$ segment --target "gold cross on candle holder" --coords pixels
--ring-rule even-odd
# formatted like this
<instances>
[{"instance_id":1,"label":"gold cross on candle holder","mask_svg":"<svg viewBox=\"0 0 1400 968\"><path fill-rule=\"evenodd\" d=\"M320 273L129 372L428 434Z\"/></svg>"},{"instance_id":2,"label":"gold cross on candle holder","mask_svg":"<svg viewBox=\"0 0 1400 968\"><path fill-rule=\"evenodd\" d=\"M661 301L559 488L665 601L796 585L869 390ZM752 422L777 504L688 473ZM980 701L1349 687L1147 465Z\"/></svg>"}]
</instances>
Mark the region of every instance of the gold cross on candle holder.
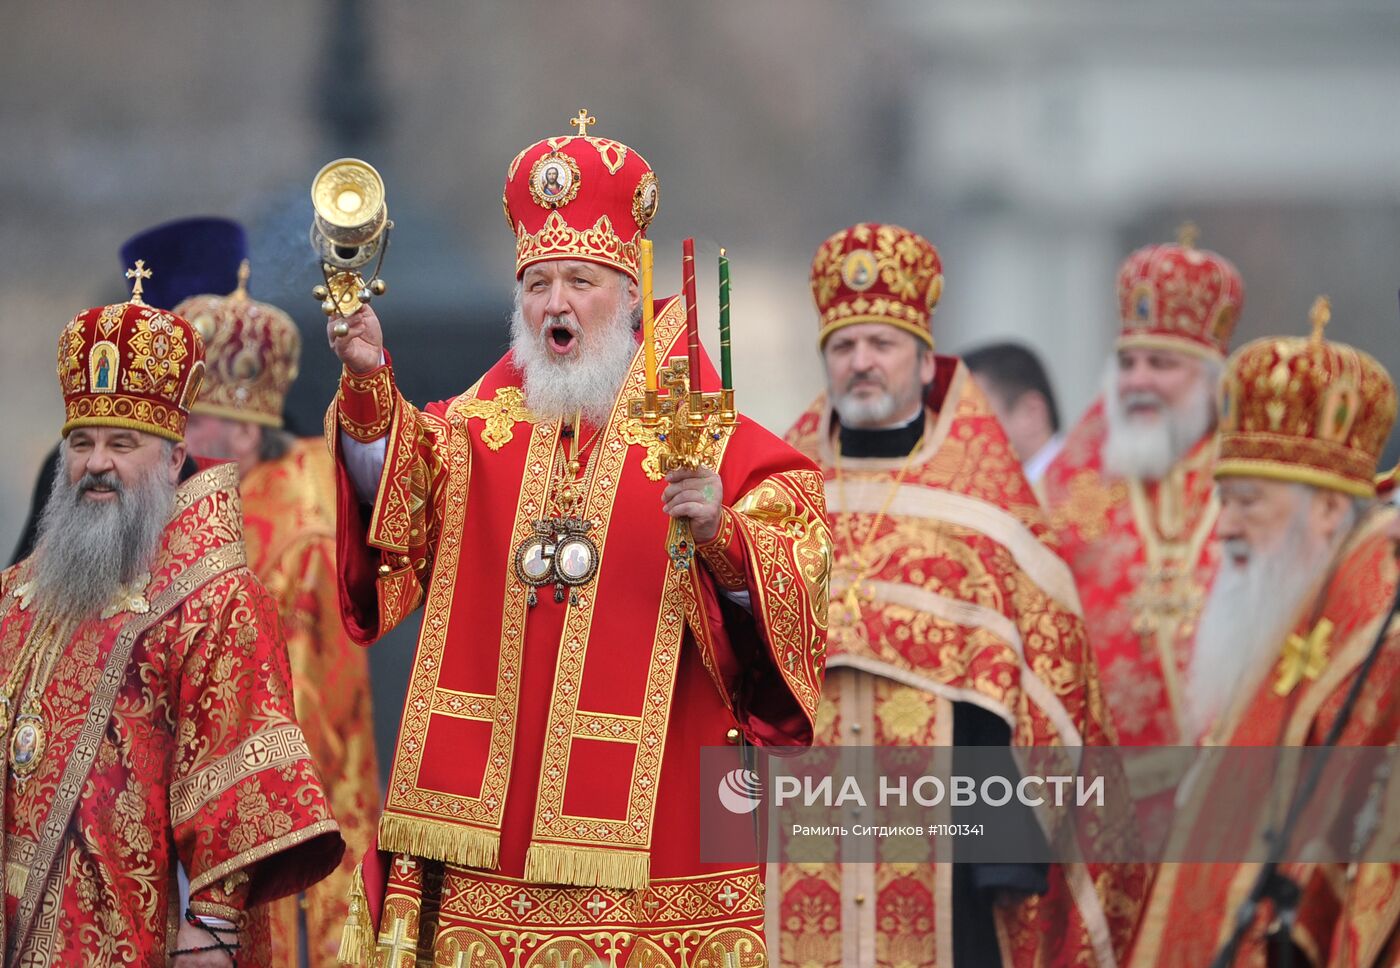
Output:
<instances>
[{"instance_id":1,"label":"gold cross on candle holder","mask_svg":"<svg viewBox=\"0 0 1400 968\"><path fill-rule=\"evenodd\" d=\"M629 416L636 418L647 431L653 434L658 443L660 467L663 473L680 468L693 470L701 466L715 466L718 462L720 446L737 424L732 390L701 393L690 392L689 363L687 357L672 357L658 374L658 391L645 391L642 398L629 400ZM667 540L668 554L677 570L687 570L693 562L695 544L687 522L672 518Z\"/></svg>"}]
</instances>

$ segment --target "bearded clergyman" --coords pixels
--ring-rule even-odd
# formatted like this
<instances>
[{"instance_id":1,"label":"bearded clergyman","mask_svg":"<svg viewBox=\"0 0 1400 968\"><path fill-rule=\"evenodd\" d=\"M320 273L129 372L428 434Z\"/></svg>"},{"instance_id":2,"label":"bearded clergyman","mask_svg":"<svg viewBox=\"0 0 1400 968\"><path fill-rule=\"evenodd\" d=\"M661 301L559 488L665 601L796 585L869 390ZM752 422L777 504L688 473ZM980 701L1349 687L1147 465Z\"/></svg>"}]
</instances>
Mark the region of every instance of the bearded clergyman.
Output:
<instances>
[{"instance_id":1,"label":"bearded clergyman","mask_svg":"<svg viewBox=\"0 0 1400 968\"><path fill-rule=\"evenodd\" d=\"M1198 616L1219 561L1213 531L1218 511L1210 472L1214 461L1215 392L1229 340L1243 305L1243 284L1235 266L1218 254L1195 247L1188 229L1178 245L1150 245L1130 255L1118 273L1117 291L1122 328L1101 396L1068 435L1063 450L1047 470L1043 485L1061 555L1074 572L1106 699L1121 744L1151 746L1182 742L1185 713L1183 681ZM1135 793L1144 799L1153 793L1149 758L1128 762Z\"/></svg>"},{"instance_id":2,"label":"bearded clergyman","mask_svg":"<svg viewBox=\"0 0 1400 968\"><path fill-rule=\"evenodd\" d=\"M204 371L202 339L182 317L142 303L140 281L153 271L138 262L131 301L82 311L58 339L58 374L66 409L59 459L33 555L0 574L0 768L5 901L3 941L4 965L163 964L192 968L266 963L268 927L262 903L301 890L333 870L345 848L294 713L288 661L274 601L246 566L236 469L226 465L180 481L186 420ZM189 877L189 903L182 908L176 880L180 866Z\"/></svg>"},{"instance_id":3,"label":"bearded clergyman","mask_svg":"<svg viewBox=\"0 0 1400 968\"><path fill-rule=\"evenodd\" d=\"M1189 674L1189 738L1211 747L1296 747L1322 744L1338 722L1374 642L1383 637L1337 740L1341 746L1392 748L1400 736L1394 692L1400 679L1400 626L1385 625L1398 581L1394 508L1377 502L1377 463L1397 414L1396 388L1390 376L1372 355L1322 337L1330 310L1322 299L1314 308L1312 336L1254 340L1232 356L1223 381L1217 468L1221 510L1218 528L1225 556L1203 612ZM1398 964L1400 864L1339 862L1331 855L1326 862L1285 863L1283 871L1300 889L1295 918L1277 918L1267 905L1260 908L1231 964L1245 968L1278 964L1287 947L1294 965L1370 968ZM1129 963L1134 968L1207 965L1234 925L1234 912L1256 877L1257 863L1162 864ZM1191 782L1200 794L1184 799L1169 848L1174 857L1226 834L1244 844L1219 805L1240 803L1239 769L1226 769L1210 758ZM1345 811L1343 833L1361 861L1365 808ZM1363 779L1357 790L1318 790L1313 800L1375 797ZM1249 825L1277 822L1272 810L1231 810Z\"/></svg>"},{"instance_id":4,"label":"bearded clergyman","mask_svg":"<svg viewBox=\"0 0 1400 968\"><path fill-rule=\"evenodd\" d=\"M699 854L701 747L808 745L823 675L829 540L820 475L808 460L744 416L723 441L716 467L660 472L661 443L632 412L643 401L645 356L639 343L638 249L656 207L657 177L635 149L581 132L531 144L509 163L503 201L516 249L516 303L509 353L463 394L419 410L400 394L377 317L366 307L326 332L345 370L327 421L339 472L338 553L343 620L351 637L367 645L425 605L384 811L340 957L353 963L643 964L663 966L763 964L763 888L758 864L706 863ZM675 298L656 302L654 354L663 362L685 354L684 312ZM671 521L683 521L694 541L694 561L667 557ZM704 357L689 377L717 384ZM555 192L545 172L569 172Z\"/></svg>"}]
</instances>

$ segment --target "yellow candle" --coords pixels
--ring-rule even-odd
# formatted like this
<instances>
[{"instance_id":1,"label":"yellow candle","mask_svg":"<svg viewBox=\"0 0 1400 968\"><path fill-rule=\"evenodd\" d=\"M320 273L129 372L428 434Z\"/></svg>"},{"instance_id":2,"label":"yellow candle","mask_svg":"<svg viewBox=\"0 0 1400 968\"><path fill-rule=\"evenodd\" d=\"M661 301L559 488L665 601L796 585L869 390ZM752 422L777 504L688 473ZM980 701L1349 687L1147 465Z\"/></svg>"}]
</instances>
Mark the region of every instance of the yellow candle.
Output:
<instances>
[{"instance_id":1,"label":"yellow candle","mask_svg":"<svg viewBox=\"0 0 1400 968\"><path fill-rule=\"evenodd\" d=\"M654 329L653 291L653 242L644 238L641 242L641 288L642 320L646 384L646 391L656 391L658 387Z\"/></svg>"}]
</instances>

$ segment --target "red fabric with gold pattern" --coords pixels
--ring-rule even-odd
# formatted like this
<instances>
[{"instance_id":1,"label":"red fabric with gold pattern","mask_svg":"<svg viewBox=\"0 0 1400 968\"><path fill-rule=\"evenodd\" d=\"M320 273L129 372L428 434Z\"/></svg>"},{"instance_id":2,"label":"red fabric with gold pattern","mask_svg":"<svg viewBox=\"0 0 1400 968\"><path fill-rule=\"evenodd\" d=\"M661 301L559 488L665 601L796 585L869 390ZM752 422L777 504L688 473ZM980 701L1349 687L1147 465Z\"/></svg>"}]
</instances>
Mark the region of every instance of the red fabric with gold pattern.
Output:
<instances>
[{"instance_id":1,"label":"red fabric with gold pattern","mask_svg":"<svg viewBox=\"0 0 1400 968\"><path fill-rule=\"evenodd\" d=\"M1213 437L1204 438L1160 481L1129 481L1105 471L1102 456L1108 425L1100 398L1069 433L1064 448L1046 471L1042 486L1061 555L1074 572L1107 704L1122 746L1159 746L1193 741L1181 735L1184 714L1182 688L1194 643L1196 622L1219 565L1219 550L1213 538L1218 511L1212 474L1215 449ZM1150 758L1134 757L1128 764L1138 797L1151 796L1150 770Z\"/></svg>"},{"instance_id":2,"label":"red fabric with gold pattern","mask_svg":"<svg viewBox=\"0 0 1400 968\"><path fill-rule=\"evenodd\" d=\"M239 960L266 964L266 909L255 906L305 888L334 868L344 848L305 739L294 718L290 675L274 603L245 565L235 467L226 465L194 476L181 487L148 583L128 590L102 617L80 625L69 636L40 698L48 741L35 770L21 781L11 770L9 719L0 753L6 882L4 940L16 964L164 964L180 918L174 864L182 864L190 879L190 906L198 913L241 921L254 944ZM40 619L27 604L27 562L0 574L0 668L10 669Z\"/></svg>"},{"instance_id":3,"label":"red fabric with gold pattern","mask_svg":"<svg viewBox=\"0 0 1400 968\"><path fill-rule=\"evenodd\" d=\"M844 326L870 322L886 323L909 332L932 347L931 317L944 287L938 250L922 236L898 226L861 222L832 235L819 247L812 263L810 282L820 321L819 344L823 346L832 333Z\"/></svg>"},{"instance_id":4,"label":"red fabric with gold pattern","mask_svg":"<svg viewBox=\"0 0 1400 968\"><path fill-rule=\"evenodd\" d=\"M1328 310L1321 301L1314 307L1315 331L1312 337L1280 337L1255 340L1233 354L1222 382L1219 461L1215 476L1251 476L1293 481L1334 489L1360 498L1376 495L1375 471L1397 413L1396 387L1383 366L1368 353L1321 337Z\"/></svg>"},{"instance_id":5,"label":"red fabric with gold pattern","mask_svg":"<svg viewBox=\"0 0 1400 968\"><path fill-rule=\"evenodd\" d=\"M1122 331L1117 345L1121 348L1140 346L1173 349L1221 360L1228 351L1229 340L1243 306L1244 292L1242 280L1235 266L1220 255L1185 243L1144 246L1131 254L1119 270L1117 286Z\"/></svg>"},{"instance_id":6,"label":"red fabric with gold pattern","mask_svg":"<svg viewBox=\"0 0 1400 968\"><path fill-rule=\"evenodd\" d=\"M87 309L67 324L59 338L57 367L66 413L63 435L80 426L125 427L178 441L183 439L189 408L199 391L204 371L202 339L181 316L134 301Z\"/></svg>"},{"instance_id":7,"label":"red fabric with gold pattern","mask_svg":"<svg viewBox=\"0 0 1400 968\"><path fill-rule=\"evenodd\" d=\"M573 120L580 133L547 138L522 150L509 164L502 202L507 224L516 237L516 268L518 277L532 263L552 259L582 259L608 265L638 279L639 244L659 205L659 186L654 172L639 152L613 140L583 135L592 118L582 125Z\"/></svg>"},{"instance_id":8,"label":"red fabric with gold pattern","mask_svg":"<svg viewBox=\"0 0 1400 968\"><path fill-rule=\"evenodd\" d=\"M1334 573L1313 601L1286 604L1299 608L1293 634L1303 639L1322 634L1327 660L1315 677L1303 675L1291 689L1280 686L1291 658L1280 643L1280 656L1253 696L1242 696L1207 736L1209 744L1249 747L1318 745L1328 731L1393 599L1400 575L1388 529L1394 526L1396 511L1388 509L1369 514L1340 552ZM1206 964L1232 927L1234 911L1254 880L1258 864L1162 864L1148 902L1129 963L1132 968ZM1363 865L1351 891L1345 865L1292 865L1284 870L1304 887L1293 937L1312 964L1369 965L1392 936L1400 909L1393 902L1390 865ZM1400 631L1392 628L1339 742L1343 746L1386 747L1400 740L1400 703L1396 703L1400 671ZM1240 968L1266 968L1263 938L1272 911L1265 905L1234 964ZM1202 785L1202 801L1220 803L1237 779L1205 773L1193 782ZM1218 823L1194 832L1190 815L1173 835L1189 840L1218 834ZM1345 961L1339 956L1348 951L1368 952L1371 960ZM1213 793L1209 785L1219 782L1227 788Z\"/></svg>"},{"instance_id":9,"label":"red fabric with gold pattern","mask_svg":"<svg viewBox=\"0 0 1400 968\"><path fill-rule=\"evenodd\" d=\"M817 744L950 745L954 702L972 702L993 712L1010 727L1010 743L1019 747L1106 745L1114 740L1082 622L1073 576L1053 550L1043 513L995 416L961 361L939 356L924 438L910 458L841 458L838 471L830 409L821 397L798 421L787 438L823 468L835 545L827 664L829 685L817 721ZM787 864L780 875L784 965L899 964L919 950L926 961L952 962L951 874L933 868L911 872L908 864L847 865ZM1007 964L1111 964L1131 937L1147 872L1137 865L1054 866L1049 894L1000 909Z\"/></svg>"},{"instance_id":10,"label":"red fabric with gold pattern","mask_svg":"<svg viewBox=\"0 0 1400 968\"><path fill-rule=\"evenodd\" d=\"M278 307L250 298L246 288L246 262L240 272L239 287L227 295L195 295L175 306L175 313L186 319L204 341L206 369L204 384L192 411L281 428L286 397L298 373L301 344L300 334L290 316Z\"/></svg>"},{"instance_id":11,"label":"red fabric with gold pattern","mask_svg":"<svg viewBox=\"0 0 1400 968\"><path fill-rule=\"evenodd\" d=\"M698 855L700 748L724 744L733 725L758 745L800 745L809 741L823 672L827 532L820 477L803 458L744 416L724 445L719 466L724 504L730 507L752 614L721 598L706 565L678 572L666 556L657 444L625 407L644 387L640 351L606 427L583 426L584 516L597 522L589 533L602 552L598 574L560 603L544 585L533 608L514 569L514 554L539 517L554 513L550 482L564 463L560 421L539 422L524 408L521 375L508 355L464 395L419 411L393 391L381 488L367 521L342 467L338 524L342 615L352 638L371 643L425 596L426 604L378 845L446 869L438 956L468 935L505 963L523 926L550 925L551 947L608 944L655 954L673 923L647 906L647 885L701 880L710 887L686 896L692 925L717 932L741 895L728 879L758 880L758 871L703 863ZM684 325L679 300L671 299L656 316L660 359L681 355ZM348 949L386 951L395 929L385 913L379 924L348 933ZM375 912L385 891L366 864L366 908ZM332 430L342 422L337 404L326 423ZM761 909L742 913L760 925Z\"/></svg>"},{"instance_id":12,"label":"red fabric with gold pattern","mask_svg":"<svg viewBox=\"0 0 1400 968\"><path fill-rule=\"evenodd\" d=\"M335 576L334 466L322 439L298 440L284 457L258 464L241 481L245 541L249 566L275 600L284 632L294 687L297 718L325 786L327 800L348 847L338 869L298 897L289 897L268 908L273 922L271 964L295 968L303 935L313 964L333 964L347 914L352 871L371 842L380 804L367 653L349 639L341 624Z\"/></svg>"}]
</instances>

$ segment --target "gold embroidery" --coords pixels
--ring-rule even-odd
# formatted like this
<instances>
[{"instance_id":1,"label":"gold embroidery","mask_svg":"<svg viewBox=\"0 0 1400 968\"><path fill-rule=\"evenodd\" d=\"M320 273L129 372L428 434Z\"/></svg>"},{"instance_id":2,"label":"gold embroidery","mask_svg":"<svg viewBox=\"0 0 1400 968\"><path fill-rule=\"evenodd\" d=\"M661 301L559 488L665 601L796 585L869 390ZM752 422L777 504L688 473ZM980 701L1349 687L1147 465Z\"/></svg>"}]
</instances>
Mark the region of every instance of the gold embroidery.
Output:
<instances>
[{"instance_id":1,"label":"gold embroidery","mask_svg":"<svg viewBox=\"0 0 1400 968\"><path fill-rule=\"evenodd\" d=\"M523 586L507 581L504 596L499 668L495 697L497 717L492 724L490 752L478 798L458 797L419 788L416 783L432 713L438 709L438 676L442 666L459 564L470 469L470 442L466 428L466 412L479 402L472 392L454 401L447 411L448 479L445 486L451 497L448 502L401 727L402 741L395 756L385 812L378 828L383 849L429 856L478 867L495 867L514 742L515 718L527 608ZM531 523L542 513L547 472L557 437L552 434L553 425L535 425L531 436L514 524L515 544L531 532ZM460 822L448 823L430 818L442 814L460 817ZM499 405L488 404L499 414Z\"/></svg>"},{"instance_id":2,"label":"gold embroidery","mask_svg":"<svg viewBox=\"0 0 1400 968\"><path fill-rule=\"evenodd\" d=\"M707 543L697 545L696 552L705 563L716 581L721 587L731 591L746 588L746 578L736 569L729 556L731 544L735 529L734 517L736 512L729 508L722 508L720 527L714 539Z\"/></svg>"},{"instance_id":3,"label":"gold embroidery","mask_svg":"<svg viewBox=\"0 0 1400 968\"><path fill-rule=\"evenodd\" d=\"M550 212L540 230L532 235L526 231L522 222L517 231L517 266L521 267L545 259L559 257L576 257L578 253L588 253L592 258L631 274L636 272L641 231L637 231L631 240L624 241L615 231L607 215L600 216L591 229L574 229L556 210Z\"/></svg>"},{"instance_id":4,"label":"gold embroidery","mask_svg":"<svg viewBox=\"0 0 1400 968\"><path fill-rule=\"evenodd\" d=\"M578 606L569 605L561 637L555 685L542 761L534 837L527 856L526 879L559 881L571 868L578 872L582 866L599 866L609 884L645 886L649 856L642 851L650 846L656 799L671 703L652 701L651 696L670 697L678 665L684 625L680 584L690 573L667 569L650 660L627 817L618 821L567 816L563 810L564 786L575 725L581 713L578 708L592 626L592 590L580 594ZM622 440L621 426L626 421L630 399L641 391L643 378L639 350L633 358L625 390L618 395L610 419L591 457L598 465L592 469L583 518L596 522L592 534L600 551L599 565L604 557L618 488L629 449ZM683 320L674 302L656 323L663 341L676 337ZM587 821L588 834L579 834L579 820Z\"/></svg>"},{"instance_id":5,"label":"gold embroidery","mask_svg":"<svg viewBox=\"0 0 1400 968\"><path fill-rule=\"evenodd\" d=\"M27 888L19 902L13 936L24 938L39 909L43 890L63 843L68 823L101 745L123 677L120 671L126 668L137 639L211 580L245 564L243 542L239 540L220 545L164 582L148 613L127 621L108 656L106 668L93 691L80 735L69 759L41 829L43 833L29 868ZM191 479L176 492L175 515L206 499L224 499L199 515L202 527L225 532L234 539L241 537L241 508L233 488L237 479L237 465L223 464Z\"/></svg>"},{"instance_id":6,"label":"gold embroidery","mask_svg":"<svg viewBox=\"0 0 1400 968\"><path fill-rule=\"evenodd\" d=\"M535 419L524 405L523 389L513 386L506 386L498 389L493 400L476 398L461 402L452 409L467 418L479 418L485 420L485 427L482 433L482 441L493 451L498 451L513 439L513 425L519 422L534 423Z\"/></svg>"},{"instance_id":7,"label":"gold embroidery","mask_svg":"<svg viewBox=\"0 0 1400 968\"><path fill-rule=\"evenodd\" d=\"M1131 478L1127 484L1135 525L1143 544L1147 570L1140 585L1127 600L1132 613L1132 629L1143 641L1144 649L1151 645L1155 650L1174 722L1179 730L1183 729L1184 701L1176 651L1182 634L1197 617L1207 591L1196 578L1196 570L1207 541L1213 533L1219 510L1219 499L1213 492L1187 539L1179 540L1184 521L1185 467L1179 466L1159 484L1159 505L1166 511L1153 520L1142 481Z\"/></svg>"},{"instance_id":8,"label":"gold embroidery","mask_svg":"<svg viewBox=\"0 0 1400 968\"><path fill-rule=\"evenodd\" d=\"M285 723L249 736L238 747L172 783L169 796L172 824L177 826L193 818L204 805L256 773L311 759L310 751L300 727L294 723Z\"/></svg>"},{"instance_id":9,"label":"gold embroidery","mask_svg":"<svg viewBox=\"0 0 1400 968\"><path fill-rule=\"evenodd\" d=\"M365 376L355 375L347 369L343 370L340 392L341 405L337 408L339 424L352 439L364 443L368 443L380 439L388 429L394 415L396 393L389 367L384 366ZM374 412L373 418L367 423L360 423L350 417L346 410L345 401L348 392L362 397L368 396Z\"/></svg>"}]
</instances>

